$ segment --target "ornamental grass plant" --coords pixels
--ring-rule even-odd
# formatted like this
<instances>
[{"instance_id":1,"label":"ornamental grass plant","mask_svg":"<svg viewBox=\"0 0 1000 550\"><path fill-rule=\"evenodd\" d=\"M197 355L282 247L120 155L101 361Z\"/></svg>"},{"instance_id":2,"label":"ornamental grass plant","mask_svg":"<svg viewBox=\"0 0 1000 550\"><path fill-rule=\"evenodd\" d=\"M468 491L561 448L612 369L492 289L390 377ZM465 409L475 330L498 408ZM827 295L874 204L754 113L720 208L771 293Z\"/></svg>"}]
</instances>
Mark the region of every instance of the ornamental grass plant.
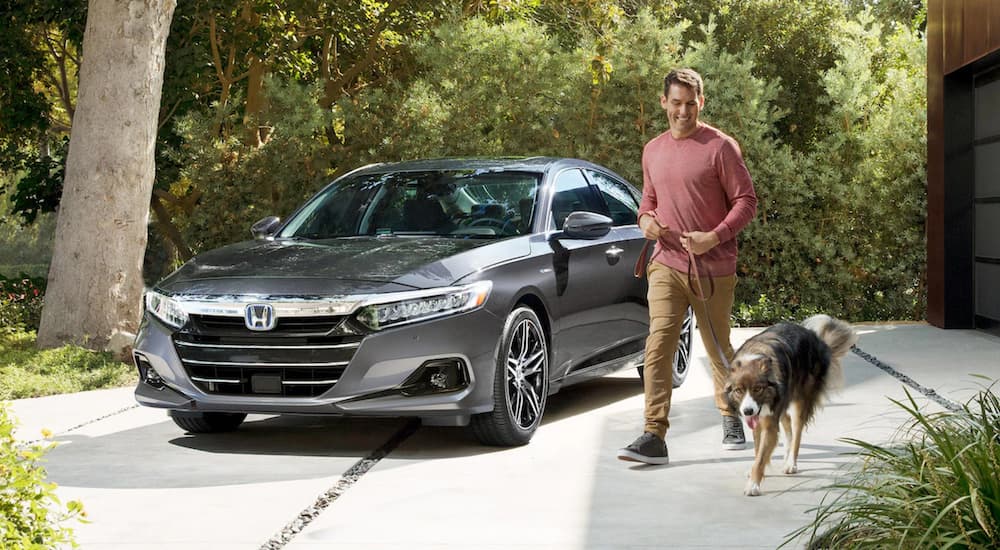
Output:
<instances>
[{"instance_id":1,"label":"ornamental grass plant","mask_svg":"<svg viewBox=\"0 0 1000 550\"><path fill-rule=\"evenodd\" d=\"M995 382L956 410L931 413L922 411L908 391L905 401L892 401L911 417L889 444L879 445L855 439L843 440L860 448L849 473L830 487L821 504L811 511L816 514L810 524L788 535L783 546L805 542L808 549L876 548L936 549L953 548L987 549L1000 547L1000 398L993 390Z\"/></svg>"}]
</instances>

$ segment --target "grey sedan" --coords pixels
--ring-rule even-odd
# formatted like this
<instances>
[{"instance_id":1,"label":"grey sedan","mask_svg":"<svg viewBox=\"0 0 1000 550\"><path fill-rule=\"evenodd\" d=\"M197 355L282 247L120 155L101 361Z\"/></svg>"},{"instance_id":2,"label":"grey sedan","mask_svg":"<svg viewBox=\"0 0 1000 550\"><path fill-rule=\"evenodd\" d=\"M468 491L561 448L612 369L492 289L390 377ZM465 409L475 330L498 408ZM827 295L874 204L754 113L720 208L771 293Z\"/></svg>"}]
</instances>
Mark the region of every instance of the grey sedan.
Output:
<instances>
[{"instance_id":1,"label":"grey sedan","mask_svg":"<svg viewBox=\"0 0 1000 550\"><path fill-rule=\"evenodd\" d=\"M145 297L146 311L133 355L141 377L135 393L139 404L167 409L177 425L192 433L235 430L249 413L420 417L428 425L468 426L484 445L527 444L541 421L548 396L569 385L627 367L641 369L648 319L645 280L633 277L633 267L644 241L636 221L640 193L622 178L603 167L582 160L538 157L517 159L448 159L372 165L354 171L329 184L285 221L269 216L252 226L254 239L200 254L149 290ZM691 330L687 320L675 362L675 386L686 377Z\"/></svg>"}]
</instances>

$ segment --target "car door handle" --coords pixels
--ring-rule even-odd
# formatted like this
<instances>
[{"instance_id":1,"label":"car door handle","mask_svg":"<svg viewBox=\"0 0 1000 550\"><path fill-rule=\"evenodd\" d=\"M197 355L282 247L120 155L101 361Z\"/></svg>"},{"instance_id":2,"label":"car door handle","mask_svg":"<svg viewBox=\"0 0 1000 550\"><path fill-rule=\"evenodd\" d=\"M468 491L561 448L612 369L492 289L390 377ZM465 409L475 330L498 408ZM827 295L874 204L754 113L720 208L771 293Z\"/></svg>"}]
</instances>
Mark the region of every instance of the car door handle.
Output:
<instances>
[{"instance_id":1,"label":"car door handle","mask_svg":"<svg viewBox=\"0 0 1000 550\"><path fill-rule=\"evenodd\" d=\"M609 265L615 265L619 262L621 258L624 253L624 249L616 246L613 246L605 251L607 261Z\"/></svg>"}]
</instances>

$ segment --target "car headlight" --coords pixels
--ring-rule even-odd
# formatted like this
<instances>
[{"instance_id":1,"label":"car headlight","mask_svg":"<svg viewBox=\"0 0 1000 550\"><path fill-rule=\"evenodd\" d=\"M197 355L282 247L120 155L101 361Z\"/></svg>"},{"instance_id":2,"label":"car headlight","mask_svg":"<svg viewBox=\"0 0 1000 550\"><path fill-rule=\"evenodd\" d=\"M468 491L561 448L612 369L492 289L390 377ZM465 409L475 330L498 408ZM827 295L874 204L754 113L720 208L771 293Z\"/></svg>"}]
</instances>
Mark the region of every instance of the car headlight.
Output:
<instances>
[{"instance_id":1,"label":"car headlight","mask_svg":"<svg viewBox=\"0 0 1000 550\"><path fill-rule=\"evenodd\" d=\"M369 304L359 311L357 318L361 323L374 330L380 330L401 325L469 311L479 308L485 303L492 288L492 281L481 281L467 285L430 291L425 295L400 300Z\"/></svg>"},{"instance_id":2,"label":"car headlight","mask_svg":"<svg viewBox=\"0 0 1000 550\"><path fill-rule=\"evenodd\" d=\"M182 309L178 302L169 297L151 290L146 292L145 297L145 306L147 310L160 320L170 326L175 328L179 328L186 324L189 318L187 313Z\"/></svg>"}]
</instances>

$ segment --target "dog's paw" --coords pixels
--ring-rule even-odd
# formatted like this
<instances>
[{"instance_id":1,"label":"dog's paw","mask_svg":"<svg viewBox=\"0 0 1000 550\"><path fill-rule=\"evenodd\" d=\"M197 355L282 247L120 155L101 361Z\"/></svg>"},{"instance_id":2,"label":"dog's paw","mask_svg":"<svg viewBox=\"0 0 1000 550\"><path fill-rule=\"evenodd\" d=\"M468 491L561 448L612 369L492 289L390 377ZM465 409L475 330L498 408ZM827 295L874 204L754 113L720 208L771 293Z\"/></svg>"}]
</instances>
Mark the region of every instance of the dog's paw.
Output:
<instances>
[{"instance_id":1,"label":"dog's paw","mask_svg":"<svg viewBox=\"0 0 1000 550\"><path fill-rule=\"evenodd\" d=\"M784 465L784 473L789 475L798 473L798 468L796 463L790 462L786 462Z\"/></svg>"},{"instance_id":2,"label":"dog's paw","mask_svg":"<svg viewBox=\"0 0 1000 550\"><path fill-rule=\"evenodd\" d=\"M759 483L756 483L751 480L746 485L744 491L744 496L757 496L761 495Z\"/></svg>"}]
</instances>

